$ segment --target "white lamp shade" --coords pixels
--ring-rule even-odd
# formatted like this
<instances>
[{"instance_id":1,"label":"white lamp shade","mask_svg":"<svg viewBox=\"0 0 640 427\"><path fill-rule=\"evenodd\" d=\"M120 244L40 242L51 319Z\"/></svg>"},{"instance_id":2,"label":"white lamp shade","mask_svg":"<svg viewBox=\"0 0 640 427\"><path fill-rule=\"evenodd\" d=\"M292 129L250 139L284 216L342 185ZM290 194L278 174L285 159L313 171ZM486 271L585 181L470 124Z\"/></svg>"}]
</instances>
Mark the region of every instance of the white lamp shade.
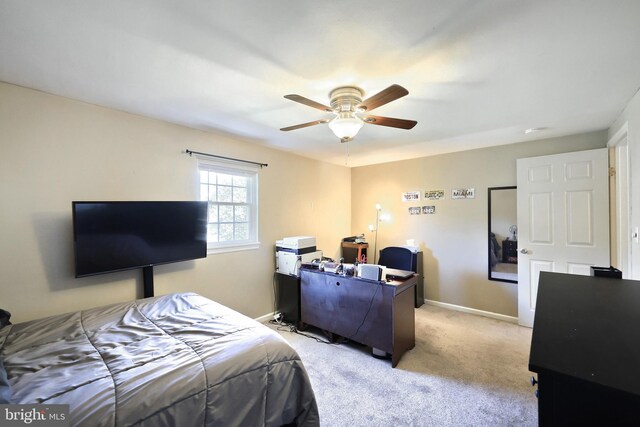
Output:
<instances>
[{"instance_id":1,"label":"white lamp shade","mask_svg":"<svg viewBox=\"0 0 640 427\"><path fill-rule=\"evenodd\" d=\"M328 125L334 134L339 138L353 138L358 132L364 124L362 120L356 117L337 117L331 121L330 121Z\"/></svg>"}]
</instances>

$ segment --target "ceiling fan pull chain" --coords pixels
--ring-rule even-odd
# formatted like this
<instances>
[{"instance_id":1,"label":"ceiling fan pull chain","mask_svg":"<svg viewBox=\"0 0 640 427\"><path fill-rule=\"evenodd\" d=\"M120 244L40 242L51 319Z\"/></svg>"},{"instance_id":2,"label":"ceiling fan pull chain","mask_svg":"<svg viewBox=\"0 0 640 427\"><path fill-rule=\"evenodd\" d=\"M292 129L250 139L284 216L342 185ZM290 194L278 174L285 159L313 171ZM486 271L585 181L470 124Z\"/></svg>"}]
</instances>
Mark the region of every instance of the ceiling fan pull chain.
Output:
<instances>
[{"instance_id":1,"label":"ceiling fan pull chain","mask_svg":"<svg viewBox=\"0 0 640 427\"><path fill-rule=\"evenodd\" d=\"M349 146L348 141L346 144L345 142L346 153L345 162L345 166L348 166L349 154Z\"/></svg>"}]
</instances>

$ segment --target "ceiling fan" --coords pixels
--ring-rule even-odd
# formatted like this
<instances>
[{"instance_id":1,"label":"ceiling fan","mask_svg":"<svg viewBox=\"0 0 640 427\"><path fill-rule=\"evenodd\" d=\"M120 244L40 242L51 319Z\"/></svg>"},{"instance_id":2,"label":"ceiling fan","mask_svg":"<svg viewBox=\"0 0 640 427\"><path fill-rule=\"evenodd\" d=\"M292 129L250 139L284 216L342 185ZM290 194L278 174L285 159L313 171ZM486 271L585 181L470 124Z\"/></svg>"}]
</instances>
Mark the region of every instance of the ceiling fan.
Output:
<instances>
[{"instance_id":1,"label":"ceiling fan","mask_svg":"<svg viewBox=\"0 0 640 427\"><path fill-rule=\"evenodd\" d=\"M365 123L383 126L405 129L412 129L417 123L416 121L371 115L367 112L407 95L408 91L401 86L394 84L363 101L364 91L356 86L342 86L330 91L330 107L296 94L284 95L285 98L335 115L335 117L295 125L279 129L283 131L288 131L326 123L337 137L344 143L352 140Z\"/></svg>"}]
</instances>

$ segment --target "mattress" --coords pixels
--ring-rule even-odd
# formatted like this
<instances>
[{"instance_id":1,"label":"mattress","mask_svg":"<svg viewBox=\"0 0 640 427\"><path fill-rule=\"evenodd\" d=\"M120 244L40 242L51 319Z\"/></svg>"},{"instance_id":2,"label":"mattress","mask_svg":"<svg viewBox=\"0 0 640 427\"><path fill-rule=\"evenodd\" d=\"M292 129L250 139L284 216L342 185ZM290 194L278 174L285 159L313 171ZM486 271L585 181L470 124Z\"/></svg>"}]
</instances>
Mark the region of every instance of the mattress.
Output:
<instances>
[{"instance_id":1,"label":"mattress","mask_svg":"<svg viewBox=\"0 0 640 427\"><path fill-rule=\"evenodd\" d=\"M86 310L8 326L0 329L0 357L4 362L12 391L11 402L34 404L69 404L71 424L81 426L277 426L292 423L299 426L319 426L317 405L305 368L297 353L275 332L258 322L195 293L178 293Z\"/></svg>"}]
</instances>

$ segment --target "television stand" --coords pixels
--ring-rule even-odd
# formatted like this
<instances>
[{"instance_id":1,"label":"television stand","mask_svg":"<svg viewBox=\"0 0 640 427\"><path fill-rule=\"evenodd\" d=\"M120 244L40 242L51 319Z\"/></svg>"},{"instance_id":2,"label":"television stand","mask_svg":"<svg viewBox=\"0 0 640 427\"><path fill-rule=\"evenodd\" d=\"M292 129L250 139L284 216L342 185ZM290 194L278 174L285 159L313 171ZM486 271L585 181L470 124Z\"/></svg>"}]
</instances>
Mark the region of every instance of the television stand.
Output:
<instances>
[{"instance_id":1,"label":"television stand","mask_svg":"<svg viewBox=\"0 0 640 427\"><path fill-rule=\"evenodd\" d=\"M142 268L143 272L143 297L145 298L154 297L154 283L153 270L153 266L147 266Z\"/></svg>"}]
</instances>

